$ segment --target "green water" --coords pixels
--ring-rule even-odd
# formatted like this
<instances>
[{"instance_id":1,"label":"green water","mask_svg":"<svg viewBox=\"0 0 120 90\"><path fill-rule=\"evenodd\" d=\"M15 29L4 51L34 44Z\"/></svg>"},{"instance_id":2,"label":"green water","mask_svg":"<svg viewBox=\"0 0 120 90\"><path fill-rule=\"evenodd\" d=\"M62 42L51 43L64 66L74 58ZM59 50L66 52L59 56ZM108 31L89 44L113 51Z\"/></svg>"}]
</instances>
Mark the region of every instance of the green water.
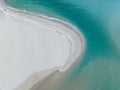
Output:
<instances>
[{"instance_id":1,"label":"green water","mask_svg":"<svg viewBox=\"0 0 120 90\"><path fill-rule=\"evenodd\" d=\"M64 75L65 78L59 86L55 89L53 90L120 90L120 9L119 11L120 5L120 1L118 0L5 0L7 4L11 5L10 6L31 12L39 14L40 13L48 15L55 17L62 18L68 21L74 25L79 28L80 32L82 32L84 37L85 37L86 43L86 48L84 53L80 59L70 67L65 76ZM54 89L50 89L48 90L52 90Z\"/></svg>"}]
</instances>

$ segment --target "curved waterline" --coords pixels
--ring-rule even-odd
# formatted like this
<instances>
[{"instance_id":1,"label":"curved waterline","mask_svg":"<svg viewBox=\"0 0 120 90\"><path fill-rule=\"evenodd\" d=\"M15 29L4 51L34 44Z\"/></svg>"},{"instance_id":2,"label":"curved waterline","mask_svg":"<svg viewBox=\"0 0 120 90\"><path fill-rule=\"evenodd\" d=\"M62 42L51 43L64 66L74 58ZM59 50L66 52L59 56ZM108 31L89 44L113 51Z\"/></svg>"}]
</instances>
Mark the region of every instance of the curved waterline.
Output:
<instances>
[{"instance_id":1,"label":"curved waterline","mask_svg":"<svg viewBox=\"0 0 120 90\"><path fill-rule=\"evenodd\" d=\"M77 28L70 24L64 21L57 19L49 17L42 15L37 15L30 13L15 9L10 7L6 5L4 5L6 4L2 2L2 5L1 3L3 10L1 11L7 15L8 14L10 14L14 16L24 17L32 20L36 22L40 22L42 19L42 23L43 22L49 21L50 23L47 24L53 23L51 24L55 25L54 24L60 25L59 28L64 27L65 30L61 31L57 30L59 31L55 31L63 35L68 39L71 44L73 48L73 50L71 50L71 54L70 57L69 57L67 62L64 66L55 68L49 71L49 70L46 72L44 73L46 73L44 77L43 75L44 78L43 81L52 74L57 71L60 72L67 70L75 61L79 59L80 56L83 52L85 48L85 41L83 36L79 31ZM32 78L36 76L36 74L34 75L33 73ZM24 84L23 87L21 85L20 89L21 87L24 88ZM29 87L31 86L33 85L29 85ZM28 79L27 84L29 81ZM35 80L34 82L36 82ZM27 88L26 86L25 88Z\"/></svg>"},{"instance_id":2,"label":"curved waterline","mask_svg":"<svg viewBox=\"0 0 120 90\"><path fill-rule=\"evenodd\" d=\"M77 36L81 42L81 47L79 48L81 48L80 52L76 58L75 57L73 61L76 61L74 60L79 59L78 56L79 58L84 51L86 46L84 45L86 45L85 42L86 44L85 39L83 35L78 28L77 28L68 22L61 20L57 18L51 17L41 14L36 14L25 11L24 11L17 9L16 9L5 4L4 0L2 0L2 6L3 4L2 8L4 12L5 11L4 13L8 13L6 12L11 13L17 13L24 16L24 14L26 18L28 16L30 18L34 17L33 18L35 17L36 18L32 20L35 20L39 22L39 19L43 19L42 18L46 20L50 20L52 22L58 23L68 28L74 33L76 34L76 38ZM67 69L68 67L69 69L69 65L70 67L73 62L72 62L68 64L65 64L65 67L63 71ZM70 34L68 37L66 36L68 39L69 41ZM63 32L66 32L64 29ZM76 48L78 48L77 46Z\"/></svg>"}]
</instances>

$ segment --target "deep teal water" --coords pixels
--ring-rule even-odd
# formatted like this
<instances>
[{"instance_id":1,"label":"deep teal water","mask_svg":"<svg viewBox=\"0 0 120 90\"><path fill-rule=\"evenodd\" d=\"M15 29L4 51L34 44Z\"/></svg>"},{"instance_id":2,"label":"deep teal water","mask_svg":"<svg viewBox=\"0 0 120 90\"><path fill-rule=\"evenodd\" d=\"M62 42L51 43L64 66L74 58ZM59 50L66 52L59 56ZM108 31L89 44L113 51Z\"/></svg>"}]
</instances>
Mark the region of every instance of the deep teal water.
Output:
<instances>
[{"instance_id":1,"label":"deep teal water","mask_svg":"<svg viewBox=\"0 0 120 90\"><path fill-rule=\"evenodd\" d=\"M120 9L120 1L118 0L64 0L14 0L5 0L7 4L11 5L10 6L31 12L39 14L47 14L45 15L56 17L68 21L74 25L79 28L80 32L82 32L85 38L86 42L86 48L84 53L76 63L74 63L73 67L72 65L68 71L68 74L66 74L67 80L66 78L60 86L59 84L59 89L55 89L58 90L120 90Z\"/></svg>"}]
</instances>

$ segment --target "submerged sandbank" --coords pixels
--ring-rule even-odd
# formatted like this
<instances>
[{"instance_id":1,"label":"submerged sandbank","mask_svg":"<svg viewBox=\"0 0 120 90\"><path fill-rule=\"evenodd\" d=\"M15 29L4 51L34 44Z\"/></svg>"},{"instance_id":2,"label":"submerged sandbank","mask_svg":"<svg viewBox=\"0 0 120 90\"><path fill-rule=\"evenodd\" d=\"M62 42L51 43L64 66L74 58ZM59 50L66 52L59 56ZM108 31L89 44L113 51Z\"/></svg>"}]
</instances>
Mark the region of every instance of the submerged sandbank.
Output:
<instances>
[{"instance_id":1,"label":"submerged sandbank","mask_svg":"<svg viewBox=\"0 0 120 90\"><path fill-rule=\"evenodd\" d=\"M74 27L67 23L59 20L57 19L51 18L44 16L40 16L16 10L11 8L7 6L2 3L0 9L0 73L0 89L3 90L15 90L18 86L20 90L27 90L33 86L34 84L52 74L57 71L60 71L65 70L80 56L83 51L84 47L84 39L80 32ZM44 73L40 73L38 72L44 71Z\"/></svg>"}]
</instances>

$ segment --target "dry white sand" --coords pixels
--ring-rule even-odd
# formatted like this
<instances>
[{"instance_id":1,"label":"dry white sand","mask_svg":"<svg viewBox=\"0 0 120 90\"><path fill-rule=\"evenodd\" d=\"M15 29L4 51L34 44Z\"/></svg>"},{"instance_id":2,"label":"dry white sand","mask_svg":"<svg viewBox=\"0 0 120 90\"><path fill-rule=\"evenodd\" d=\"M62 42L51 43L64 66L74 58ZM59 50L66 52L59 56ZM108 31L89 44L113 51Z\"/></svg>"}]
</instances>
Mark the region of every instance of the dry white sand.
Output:
<instances>
[{"instance_id":1,"label":"dry white sand","mask_svg":"<svg viewBox=\"0 0 120 90\"><path fill-rule=\"evenodd\" d=\"M46 70L48 70L57 66L62 68L58 68L58 69L63 70L67 69L73 62L73 61L77 59L82 52L84 47L83 45L84 40L80 33L79 33L71 26L67 24L60 22L57 20L53 20L49 18L35 16L24 13L10 9L4 7L5 11L0 6L0 90L13 90L24 82L25 82L27 78L34 74L34 73L39 72ZM31 81L33 82L32 84L28 79L27 83L28 87L34 83L39 77L36 79ZM26 88L26 84L22 86L25 86Z\"/></svg>"}]
</instances>

